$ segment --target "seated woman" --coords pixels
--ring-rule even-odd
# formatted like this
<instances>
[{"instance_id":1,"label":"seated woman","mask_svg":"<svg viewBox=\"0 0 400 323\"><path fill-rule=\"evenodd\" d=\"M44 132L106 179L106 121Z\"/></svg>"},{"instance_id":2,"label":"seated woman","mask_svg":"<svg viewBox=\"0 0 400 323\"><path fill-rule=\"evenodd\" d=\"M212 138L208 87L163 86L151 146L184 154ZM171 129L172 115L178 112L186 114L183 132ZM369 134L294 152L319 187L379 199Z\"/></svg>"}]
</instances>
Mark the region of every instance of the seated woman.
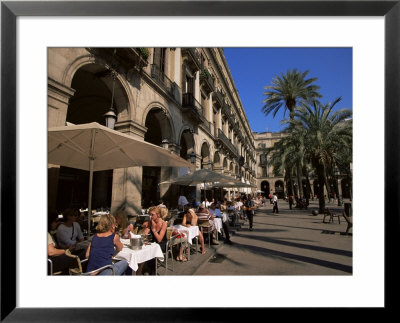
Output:
<instances>
[{"instance_id":1,"label":"seated woman","mask_svg":"<svg viewBox=\"0 0 400 323\"><path fill-rule=\"evenodd\" d=\"M101 216L100 220L96 228L97 232L93 237L86 253L86 258L88 258L87 272L95 270L107 265L113 265L114 269L115 275L124 275L128 270L128 264L126 260L117 261L114 265L112 262L112 258L115 252L114 247L116 248L116 252L121 251L123 247L118 234L115 234L115 228L116 222L114 216L110 214L106 214ZM94 273L94 275L111 275L113 271L109 268L99 272Z\"/></svg>"},{"instance_id":2,"label":"seated woman","mask_svg":"<svg viewBox=\"0 0 400 323\"><path fill-rule=\"evenodd\" d=\"M194 209L188 209L186 213L185 213L182 221L182 225L188 227L192 226L196 226L198 218L196 214L193 210ZM199 240L201 244L202 255L203 254L207 253L206 252L204 244L204 239L202 234L200 230L199 233Z\"/></svg>"},{"instance_id":3,"label":"seated woman","mask_svg":"<svg viewBox=\"0 0 400 323\"><path fill-rule=\"evenodd\" d=\"M149 212L151 220L150 229L150 233L152 236L152 241L158 243L160 246L162 251L164 252L166 248L167 238L166 240L167 223L161 217L161 210L158 206L150 207ZM136 270L136 275L141 275L143 271L143 267L145 263L140 263L137 272ZM147 262L148 267L154 268L154 259Z\"/></svg>"},{"instance_id":4,"label":"seated woman","mask_svg":"<svg viewBox=\"0 0 400 323\"><path fill-rule=\"evenodd\" d=\"M52 273L49 265L48 271L48 275L51 275L53 273L61 272L62 275L69 275L69 269L72 259L65 254L66 250L57 248L57 244L52 234L53 230L54 232L59 224L57 221L57 214L49 214L48 238L48 257L52 262Z\"/></svg>"},{"instance_id":5,"label":"seated woman","mask_svg":"<svg viewBox=\"0 0 400 323\"><path fill-rule=\"evenodd\" d=\"M134 233L134 229L133 224L129 223L127 215L125 211L121 210L120 210L116 212L115 217L116 222L117 226L116 230L119 234L122 239L129 239L130 237L130 232Z\"/></svg>"},{"instance_id":6,"label":"seated woman","mask_svg":"<svg viewBox=\"0 0 400 323\"><path fill-rule=\"evenodd\" d=\"M58 226L56 234L56 238L60 248L69 249L72 254L78 255L80 259L85 259L86 247L81 247L77 246L77 242L82 242L84 239L81 229L80 225L76 222L79 215L80 214L73 209L69 208L63 212L64 222Z\"/></svg>"}]
</instances>

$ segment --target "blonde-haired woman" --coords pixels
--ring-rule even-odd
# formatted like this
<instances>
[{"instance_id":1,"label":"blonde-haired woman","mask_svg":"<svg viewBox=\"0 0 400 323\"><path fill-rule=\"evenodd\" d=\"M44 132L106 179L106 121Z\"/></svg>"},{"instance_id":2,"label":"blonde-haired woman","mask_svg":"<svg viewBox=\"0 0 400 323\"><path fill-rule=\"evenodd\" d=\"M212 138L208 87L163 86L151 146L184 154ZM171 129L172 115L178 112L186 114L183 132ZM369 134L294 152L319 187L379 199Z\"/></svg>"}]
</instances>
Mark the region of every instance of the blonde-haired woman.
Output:
<instances>
[{"instance_id":1,"label":"blonde-haired woman","mask_svg":"<svg viewBox=\"0 0 400 323\"><path fill-rule=\"evenodd\" d=\"M153 239L153 241L158 243L163 251L165 251L166 242L167 242L166 238L167 222L166 222L162 219L161 208L154 206L149 209L149 211L151 222L150 234L152 235Z\"/></svg>"},{"instance_id":2,"label":"blonde-haired woman","mask_svg":"<svg viewBox=\"0 0 400 323\"><path fill-rule=\"evenodd\" d=\"M164 252L166 248L167 238L166 240L167 223L162 219L161 214L161 208L157 206L149 207L149 212L151 221L150 228L150 233L152 236L152 241L153 241L159 244L163 252ZM140 263L136 272L136 275L142 275L143 273L145 263ZM147 264L149 268L154 268L154 259L148 261Z\"/></svg>"},{"instance_id":3,"label":"blonde-haired woman","mask_svg":"<svg viewBox=\"0 0 400 323\"><path fill-rule=\"evenodd\" d=\"M113 247L115 246L117 252L121 251L123 247L118 234L115 234L115 230L116 222L114 216L110 214L106 214L101 216L100 220L96 228L97 232L93 237L86 253L86 257L88 260L87 272L95 270L107 265L113 265L114 269L115 275L124 275L128 268L128 263L124 259L114 264L112 262L112 258L115 252ZM97 274L100 275L112 275L112 269L108 268Z\"/></svg>"},{"instance_id":4,"label":"blonde-haired woman","mask_svg":"<svg viewBox=\"0 0 400 323\"><path fill-rule=\"evenodd\" d=\"M129 239L131 237L130 236L129 232L133 232L134 228L132 224L128 222L128 218L126 213L124 210L120 210L116 212L115 217L118 231L121 236L121 238L125 239Z\"/></svg>"}]
</instances>

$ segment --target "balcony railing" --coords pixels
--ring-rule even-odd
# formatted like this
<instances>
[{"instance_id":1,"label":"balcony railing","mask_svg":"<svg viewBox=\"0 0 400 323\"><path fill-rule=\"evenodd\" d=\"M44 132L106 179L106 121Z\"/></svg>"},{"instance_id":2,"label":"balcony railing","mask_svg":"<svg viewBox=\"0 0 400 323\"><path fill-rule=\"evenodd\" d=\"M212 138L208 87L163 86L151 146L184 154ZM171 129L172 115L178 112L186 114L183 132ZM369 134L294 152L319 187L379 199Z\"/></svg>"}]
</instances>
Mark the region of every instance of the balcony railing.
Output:
<instances>
[{"instance_id":1,"label":"balcony railing","mask_svg":"<svg viewBox=\"0 0 400 323\"><path fill-rule=\"evenodd\" d=\"M87 49L90 53L105 60L109 65L114 67L118 71L130 71L135 73L139 73L142 69L148 65L147 56L143 53L147 50L144 48L104 48L92 47Z\"/></svg>"},{"instance_id":2,"label":"balcony railing","mask_svg":"<svg viewBox=\"0 0 400 323\"><path fill-rule=\"evenodd\" d=\"M220 128L219 130L218 128L218 138L221 143L236 157L238 156L238 152L237 149L225 135Z\"/></svg>"},{"instance_id":3,"label":"balcony railing","mask_svg":"<svg viewBox=\"0 0 400 323\"><path fill-rule=\"evenodd\" d=\"M185 93L183 94L182 95L182 102L183 112L187 114L190 118L198 124L202 123L203 121L202 105L195 99L192 93Z\"/></svg>"},{"instance_id":4,"label":"balcony railing","mask_svg":"<svg viewBox=\"0 0 400 323\"><path fill-rule=\"evenodd\" d=\"M224 97L222 93L218 91L217 91L215 92L214 92L212 96L213 96L213 99L219 107L223 107L224 103L225 105L224 98Z\"/></svg>"},{"instance_id":5,"label":"balcony railing","mask_svg":"<svg viewBox=\"0 0 400 323\"><path fill-rule=\"evenodd\" d=\"M182 55L183 57L187 58L187 62L190 67L197 71L201 69L202 66L201 61L200 54L196 48L183 48L181 49Z\"/></svg>"},{"instance_id":6,"label":"balcony railing","mask_svg":"<svg viewBox=\"0 0 400 323\"><path fill-rule=\"evenodd\" d=\"M163 72L158 65L152 64L151 67L151 77L163 88L175 99L177 99L176 94L179 93L178 85L174 82L169 79Z\"/></svg>"},{"instance_id":7,"label":"balcony railing","mask_svg":"<svg viewBox=\"0 0 400 323\"><path fill-rule=\"evenodd\" d=\"M203 69L200 73L200 81L204 89L209 93L214 91L214 80L207 69Z\"/></svg>"}]
</instances>

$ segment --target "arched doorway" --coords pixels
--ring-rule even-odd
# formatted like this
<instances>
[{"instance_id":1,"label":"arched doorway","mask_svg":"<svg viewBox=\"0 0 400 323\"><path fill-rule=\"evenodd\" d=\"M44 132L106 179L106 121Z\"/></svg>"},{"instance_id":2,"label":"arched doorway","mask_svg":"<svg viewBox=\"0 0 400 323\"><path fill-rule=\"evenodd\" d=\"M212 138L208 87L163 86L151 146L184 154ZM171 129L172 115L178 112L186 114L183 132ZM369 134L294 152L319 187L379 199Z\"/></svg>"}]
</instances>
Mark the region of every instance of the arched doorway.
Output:
<instances>
[{"instance_id":1,"label":"arched doorway","mask_svg":"<svg viewBox=\"0 0 400 323\"><path fill-rule=\"evenodd\" d=\"M313 185L314 196L315 198L319 198L319 195L320 185L318 181L319 180L314 180Z\"/></svg>"},{"instance_id":2,"label":"arched doorway","mask_svg":"<svg viewBox=\"0 0 400 323\"><path fill-rule=\"evenodd\" d=\"M159 107L155 107L150 110L146 117L145 126L147 130L144 137L144 141L151 143L158 146L162 146L164 140L169 142L171 139L171 127L165 110ZM156 167L144 166L142 174L142 207L147 208L151 206L159 204L160 196L160 187L162 167Z\"/></svg>"},{"instance_id":3,"label":"arched doorway","mask_svg":"<svg viewBox=\"0 0 400 323\"><path fill-rule=\"evenodd\" d=\"M262 181L261 184L260 190L263 191L263 195L267 197L269 196L270 192L270 185L268 181Z\"/></svg>"},{"instance_id":4,"label":"arched doorway","mask_svg":"<svg viewBox=\"0 0 400 323\"><path fill-rule=\"evenodd\" d=\"M193 135L193 131L190 129L186 129L181 133L180 144L180 157L190 161L190 157L192 153L196 154L195 149L195 143ZM187 198L189 202L196 200L196 186L179 186L176 191L171 191L171 205L175 205L177 202L177 196L183 195ZM180 172L177 176L181 176L185 174L190 170L179 168ZM175 198L175 200L172 199Z\"/></svg>"},{"instance_id":5,"label":"arched doorway","mask_svg":"<svg viewBox=\"0 0 400 323\"><path fill-rule=\"evenodd\" d=\"M283 181L279 180L275 182L275 192L278 198L283 199L284 197L284 185Z\"/></svg>"},{"instance_id":6,"label":"arched doorway","mask_svg":"<svg viewBox=\"0 0 400 323\"><path fill-rule=\"evenodd\" d=\"M351 181L346 178L345 178L341 180L342 196L343 198L347 198L351 199Z\"/></svg>"},{"instance_id":7,"label":"arched doorway","mask_svg":"<svg viewBox=\"0 0 400 323\"><path fill-rule=\"evenodd\" d=\"M227 173L228 171L228 165L227 158L224 158L222 167L223 171L223 173Z\"/></svg>"},{"instance_id":8,"label":"arched doorway","mask_svg":"<svg viewBox=\"0 0 400 323\"><path fill-rule=\"evenodd\" d=\"M70 99L66 119L67 123L78 124L96 122L106 126L104 114L111 108L111 102L113 102L113 107L118 116L122 106L126 107L127 98L122 86L118 79L113 77L110 70L103 66L96 64L88 64L77 70L72 79L71 86L75 91L74 95ZM88 194L89 172L61 166L59 170L58 177L56 207L57 211L62 212L66 207L81 208L87 208ZM111 204L113 173L112 169L107 171L95 172L93 178L92 205L92 209L105 208L110 208ZM115 89L113 101L112 98L112 90L113 84Z\"/></svg>"}]
</instances>

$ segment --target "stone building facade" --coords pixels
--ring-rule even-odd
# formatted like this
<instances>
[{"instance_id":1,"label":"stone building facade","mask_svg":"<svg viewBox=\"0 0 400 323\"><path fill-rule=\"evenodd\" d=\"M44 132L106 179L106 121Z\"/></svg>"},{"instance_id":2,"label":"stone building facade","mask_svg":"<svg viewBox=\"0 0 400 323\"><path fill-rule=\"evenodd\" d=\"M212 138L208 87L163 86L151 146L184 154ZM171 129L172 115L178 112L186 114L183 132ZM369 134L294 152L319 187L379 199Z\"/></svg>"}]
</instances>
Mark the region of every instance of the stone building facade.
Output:
<instances>
[{"instance_id":1,"label":"stone building facade","mask_svg":"<svg viewBox=\"0 0 400 323\"><path fill-rule=\"evenodd\" d=\"M268 162L270 161L269 157L266 153L265 149L270 148L283 137L283 133L267 132L261 132L263 133L254 132L254 144L256 148L256 178L257 190L262 190L267 197L269 193L276 192L279 198L286 196L292 192L289 183L289 179L285 178L283 173L275 176L272 165ZM329 181L330 188L330 192L344 198L351 198L351 180L342 174ZM301 180L304 194L310 198L312 198L317 194L319 185L316 176L310 167L306 167L307 173L305 177L303 173ZM293 190L298 193L297 181L293 176ZM328 193L324 185L324 193L328 198Z\"/></svg>"},{"instance_id":2,"label":"stone building facade","mask_svg":"<svg viewBox=\"0 0 400 323\"><path fill-rule=\"evenodd\" d=\"M281 199L284 196L286 188L283 174L280 176L275 176L273 171L273 167L269 163L268 157L265 153L265 149L273 147L275 143L281 139L282 135L281 133L265 132L259 133L254 131L254 136L256 152L256 179L258 190L264 191L263 195L267 196L271 193L276 192Z\"/></svg>"},{"instance_id":3,"label":"stone building facade","mask_svg":"<svg viewBox=\"0 0 400 323\"><path fill-rule=\"evenodd\" d=\"M194 159L197 168L212 168L248 183L256 184L256 150L254 138L222 49L218 48L48 48L48 127L95 122L105 125L105 115L111 108L117 117L114 129L139 139L161 146L186 159ZM93 185L93 208L111 207L111 211L123 207L130 213L138 213L141 209L161 199L174 206L182 188L175 185L158 185L158 183L181 175L188 170L166 167L133 167L95 173ZM48 195L49 210L61 210L68 206L83 207L87 199L88 173L55 165L48 165ZM199 185L194 188L187 187L185 192L190 198L200 200L201 191ZM232 197L229 192L219 192L228 198Z\"/></svg>"}]
</instances>

